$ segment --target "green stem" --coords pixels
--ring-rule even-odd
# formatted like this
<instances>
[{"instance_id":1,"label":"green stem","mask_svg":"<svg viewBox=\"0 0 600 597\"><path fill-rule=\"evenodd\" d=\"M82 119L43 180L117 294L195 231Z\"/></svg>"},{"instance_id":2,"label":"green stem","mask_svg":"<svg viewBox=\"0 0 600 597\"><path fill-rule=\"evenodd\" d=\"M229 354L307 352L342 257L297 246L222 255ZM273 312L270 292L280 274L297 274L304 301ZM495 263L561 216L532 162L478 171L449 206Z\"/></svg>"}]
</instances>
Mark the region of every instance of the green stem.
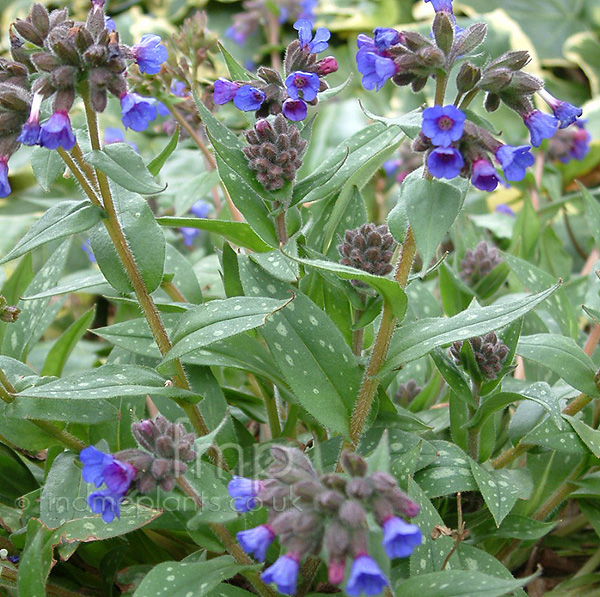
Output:
<instances>
[{"instance_id":1,"label":"green stem","mask_svg":"<svg viewBox=\"0 0 600 597\"><path fill-rule=\"evenodd\" d=\"M288 241L288 237L286 224L285 217L285 209L276 216L274 220L277 238L280 245L285 245ZM277 203L273 206L277 209L281 204Z\"/></svg>"},{"instance_id":2,"label":"green stem","mask_svg":"<svg viewBox=\"0 0 600 597\"><path fill-rule=\"evenodd\" d=\"M83 593L69 590L47 581L45 588L45 595L48 597L81 597ZM14 588L16 591L18 579L18 571L4 566L0 566L0 579L9 583L14 584Z\"/></svg>"},{"instance_id":3,"label":"green stem","mask_svg":"<svg viewBox=\"0 0 600 597\"><path fill-rule=\"evenodd\" d=\"M162 280L161 287L164 292L175 302L187 303L186 299L177 286L171 281L166 281Z\"/></svg>"},{"instance_id":4,"label":"green stem","mask_svg":"<svg viewBox=\"0 0 600 597\"><path fill-rule=\"evenodd\" d=\"M351 449L355 448L361 436L363 428L369 412L380 381L377 376L385 361L395 326L396 320L389 302L385 301L380 325L377 336L363 380L359 395L355 404L350 423L350 431ZM404 242L401 255L395 275L396 280L402 288L406 286L416 251L416 246L413 232L409 226Z\"/></svg>"},{"instance_id":5,"label":"green stem","mask_svg":"<svg viewBox=\"0 0 600 597\"><path fill-rule=\"evenodd\" d=\"M480 91L476 88L466 94L459 107L459 109L464 110L466 109L477 95Z\"/></svg>"},{"instance_id":6,"label":"green stem","mask_svg":"<svg viewBox=\"0 0 600 597\"><path fill-rule=\"evenodd\" d=\"M31 422L44 431L55 438L63 445L78 453L86 447L86 444L68 432L61 429L54 424L48 421L36 420L32 420Z\"/></svg>"},{"instance_id":7,"label":"green stem","mask_svg":"<svg viewBox=\"0 0 600 597\"><path fill-rule=\"evenodd\" d=\"M468 429L468 448L469 454L477 463L479 460L479 443L480 427L476 426ZM480 394L481 383L478 381L473 381L472 388L472 394L476 407L469 407L469 417L472 418L476 413L479 406L480 398L479 392Z\"/></svg>"},{"instance_id":8,"label":"green stem","mask_svg":"<svg viewBox=\"0 0 600 597\"><path fill-rule=\"evenodd\" d=\"M436 77L435 102L436 105L443 106L444 104L445 95L448 78L447 73L441 71Z\"/></svg>"}]
</instances>

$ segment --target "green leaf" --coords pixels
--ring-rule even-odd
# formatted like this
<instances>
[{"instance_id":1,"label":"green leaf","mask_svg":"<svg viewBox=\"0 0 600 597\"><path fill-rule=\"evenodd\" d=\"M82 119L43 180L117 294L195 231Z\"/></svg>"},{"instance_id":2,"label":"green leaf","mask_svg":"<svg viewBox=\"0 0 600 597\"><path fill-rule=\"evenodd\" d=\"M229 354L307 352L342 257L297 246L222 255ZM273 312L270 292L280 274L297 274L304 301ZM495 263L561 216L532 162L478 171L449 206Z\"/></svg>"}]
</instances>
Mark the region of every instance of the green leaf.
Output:
<instances>
[{"instance_id":1,"label":"green leaf","mask_svg":"<svg viewBox=\"0 0 600 597\"><path fill-rule=\"evenodd\" d=\"M271 205L278 201L285 202L291 189L285 187L276 193L270 193L259 183L254 172L249 168L247 159L242 150L242 143L220 122L213 115L196 96L196 103L202 119L207 128L208 134L215 150L220 178L227 188L235 205L244 216L250 226L265 242L273 247L278 246L274 225L269 215L270 211L265 202Z\"/></svg>"},{"instance_id":2,"label":"green leaf","mask_svg":"<svg viewBox=\"0 0 600 597\"><path fill-rule=\"evenodd\" d=\"M0 500L11 505L21 496L38 488L38 484L30 471L13 450L3 444L0 444Z\"/></svg>"},{"instance_id":3,"label":"green leaf","mask_svg":"<svg viewBox=\"0 0 600 597\"><path fill-rule=\"evenodd\" d=\"M455 341L468 339L474 336L485 334L492 330L497 330L522 317L550 296L559 288L558 284L537 294L522 298L508 300L496 305L481 307L474 301L467 310L451 318L426 318L401 326L394 335L390 348L387 361L383 369L384 373L427 354L437 347L443 346Z\"/></svg>"},{"instance_id":4,"label":"green leaf","mask_svg":"<svg viewBox=\"0 0 600 597\"><path fill-rule=\"evenodd\" d=\"M596 367L590 358L576 343L572 338L553 334L539 334L531 336L521 336L517 348L517 353L523 357L550 369L556 373L568 384L584 393L594 397L600 397L600 392L595 382Z\"/></svg>"},{"instance_id":5,"label":"green leaf","mask_svg":"<svg viewBox=\"0 0 600 597\"><path fill-rule=\"evenodd\" d=\"M252 229L248 223L222 220L195 218L189 217L162 217L156 219L160 225L170 227L189 227L207 231L221 236L238 246L250 249L259 252L269 252L273 250L273 246L266 244Z\"/></svg>"},{"instance_id":6,"label":"green leaf","mask_svg":"<svg viewBox=\"0 0 600 597\"><path fill-rule=\"evenodd\" d=\"M18 595L25 595L38 596L46 595L46 584L53 560L53 546L51 540L52 532L43 525L39 520L31 519L28 524L25 547L20 557L18 581Z\"/></svg>"},{"instance_id":7,"label":"green leaf","mask_svg":"<svg viewBox=\"0 0 600 597\"><path fill-rule=\"evenodd\" d=\"M65 170L65 164L57 151L41 147L35 147L32 152L31 157L31 164L33 172L40 186L44 191L49 192L52 184Z\"/></svg>"},{"instance_id":8,"label":"green leaf","mask_svg":"<svg viewBox=\"0 0 600 597\"><path fill-rule=\"evenodd\" d=\"M163 232L157 223L153 213L148 204L143 198L116 185L111 185L116 211L130 250L139 269L149 293L155 291L163 280L166 244ZM111 239L103 223L98 223L90 232L91 245L99 267L108 282L119 292L128 293L133 292L133 286L124 268Z\"/></svg>"},{"instance_id":9,"label":"green leaf","mask_svg":"<svg viewBox=\"0 0 600 597\"><path fill-rule=\"evenodd\" d=\"M390 304L393 310L394 314L399 320L403 320L407 307L407 297L403 290L395 280L367 273L361 270L329 261L318 259L313 260L298 258L290 256L290 258L306 266L315 268L321 271L332 273L345 280L359 280L367 284L379 292Z\"/></svg>"},{"instance_id":10,"label":"green leaf","mask_svg":"<svg viewBox=\"0 0 600 597\"><path fill-rule=\"evenodd\" d=\"M413 139L420 133L422 126L422 108L417 108L403 115L393 118L389 118L376 115L365 108L361 102L361 107L366 116L375 121L390 125L397 125L403 130L407 137Z\"/></svg>"},{"instance_id":11,"label":"green leaf","mask_svg":"<svg viewBox=\"0 0 600 597\"><path fill-rule=\"evenodd\" d=\"M93 400L124 397L129 396L144 397L148 394L170 397L189 398L194 397L191 392L171 386L165 386L165 378L149 368L136 365L121 365L107 364L85 372L69 376L38 386L27 388L20 392L19 396L38 398L70 400Z\"/></svg>"},{"instance_id":12,"label":"green leaf","mask_svg":"<svg viewBox=\"0 0 600 597\"><path fill-rule=\"evenodd\" d=\"M559 429L555 423L550 419L546 419L541 422L531 431L521 438L521 443L540 446L564 453L581 455L586 453L586 445L579 438L577 434L567 428L563 429Z\"/></svg>"},{"instance_id":13,"label":"green leaf","mask_svg":"<svg viewBox=\"0 0 600 597\"><path fill-rule=\"evenodd\" d=\"M85 334L95 315L95 306L87 311L66 330L54 344L48 353L41 372L41 376L60 376L62 372L67 360L81 338Z\"/></svg>"},{"instance_id":14,"label":"green leaf","mask_svg":"<svg viewBox=\"0 0 600 597\"><path fill-rule=\"evenodd\" d=\"M231 556L222 556L203 562L164 562L154 567L146 576L135 592L133 597L158 597L167 594L171 597L202 597L221 583L235 575L248 566L239 565Z\"/></svg>"},{"instance_id":15,"label":"green leaf","mask_svg":"<svg viewBox=\"0 0 600 597\"><path fill-rule=\"evenodd\" d=\"M336 432L347 433L350 415L361 382L361 373L356 364L355 358L341 333L329 317L308 298L293 287L270 276L247 258L240 257L240 275L245 292L252 297L266 294L283 300L296 293L294 300L286 307L272 316L260 330L270 349L276 363L288 382L299 404L322 424Z\"/></svg>"},{"instance_id":16,"label":"green leaf","mask_svg":"<svg viewBox=\"0 0 600 597\"><path fill-rule=\"evenodd\" d=\"M374 156L379 155L382 163L385 159L384 155L390 147L397 147L405 136L399 126L386 126L380 123L374 123L362 129L344 141L333 150L325 161L296 187L294 191L291 204L321 200L340 192L343 187L352 180L365 164L365 160L369 160ZM329 179L323 181L323 174L331 169L336 170ZM363 187L368 175L363 171L360 177L364 181L356 186ZM372 163L367 170L372 171Z\"/></svg>"},{"instance_id":17,"label":"green leaf","mask_svg":"<svg viewBox=\"0 0 600 597\"><path fill-rule=\"evenodd\" d=\"M91 165L105 173L116 184L132 192L147 195L160 193L167 188L158 184L144 163L142 158L128 143L112 143L107 145L101 150L94 150L86 155L86 159Z\"/></svg>"},{"instance_id":18,"label":"green leaf","mask_svg":"<svg viewBox=\"0 0 600 597\"><path fill-rule=\"evenodd\" d=\"M534 541L542 538L552 530L558 522L544 522L517 515L509 515L504 520L500 526L496 527L495 523L491 519L485 522L472 528L472 532L477 541L490 537L495 538L514 538L526 541Z\"/></svg>"},{"instance_id":19,"label":"green leaf","mask_svg":"<svg viewBox=\"0 0 600 597\"><path fill-rule=\"evenodd\" d=\"M598 458L600 458L600 431L595 429L594 429L579 419L568 415L562 415L571 425L573 429L594 455Z\"/></svg>"},{"instance_id":20,"label":"green leaf","mask_svg":"<svg viewBox=\"0 0 600 597\"><path fill-rule=\"evenodd\" d=\"M443 571L420 575L407 580L402 580L395 585L394 590L399 595L416 595L424 597L500 597L524 586L533 579L535 575L524 578L509 580L487 575L473 570L445 570Z\"/></svg>"},{"instance_id":21,"label":"green leaf","mask_svg":"<svg viewBox=\"0 0 600 597\"><path fill-rule=\"evenodd\" d=\"M165 271L165 277L172 276L172 281L189 304L201 304L203 301L203 294L197 277L192 265L188 259L183 255L171 244L166 244Z\"/></svg>"},{"instance_id":22,"label":"green leaf","mask_svg":"<svg viewBox=\"0 0 600 597\"><path fill-rule=\"evenodd\" d=\"M88 269L82 271L76 272L69 274L61 279L58 285L54 286L47 290L43 290L32 295L26 294L22 297L23 301L42 299L74 292L85 291L94 294L104 289L111 290L101 272Z\"/></svg>"},{"instance_id":23,"label":"green leaf","mask_svg":"<svg viewBox=\"0 0 600 597\"><path fill-rule=\"evenodd\" d=\"M168 159L170 157L177 147L179 138L180 130L179 124L178 123L169 141L160 153L148 164L147 168L152 176L157 176Z\"/></svg>"},{"instance_id":24,"label":"green leaf","mask_svg":"<svg viewBox=\"0 0 600 597\"><path fill-rule=\"evenodd\" d=\"M103 212L100 208L93 206L88 200L83 201L65 201L53 206L46 211L9 253L0 262L2 264L17 258L26 253L46 243L78 233L89 229L101 220Z\"/></svg>"},{"instance_id":25,"label":"green leaf","mask_svg":"<svg viewBox=\"0 0 600 597\"><path fill-rule=\"evenodd\" d=\"M438 370L450 387L461 401L473 407L476 406L471 389L465 376L455 363L441 349L437 348L430 354Z\"/></svg>"},{"instance_id":26,"label":"green leaf","mask_svg":"<svg viewBox=\"0 0 600 597\"><path fill-rule=\"evenodd\" d=\"M217 44L229 71L230 75L233 80L244 81L251 81L258 79L255 75L243 67L226 49L219 41Z\"/></svg>"},{"instance_id":27,"label":"green leaf","mask_svg":"<svg viewBox=\"0 0 600 597\"><path fill-rule=\"evenodd\" d=\"M163 363L182 357L216 341L225 339L264 325L268 318L272 316L289 302L266 298L242 297L236 297L227 299L212 301L196 307L187 312L179 322L172 335L173 347L164 358Z\"/></svg>"},{"instance_id":28,"label":"green leaf","mask_svg":"<svg viewBox=\"0 0 600 597\"><path fill-rule=\"evenodd\" d=\"M46 297L38 300L19 301L17 305L21 312L17 321L9 326L5 333L2 348L2 354L16 358L20 360L24 359L51 323L62 306L64 300L55 301L51 303ZM70 242L68 239L62 243L51 255L43 266L36 274L31 282L27 287L25 294L33 295L47 288L56 284L66 263Z\"/></svg>"},{"instance_id":29,"label":"green leaf","mask_svg":"<svg viewBox=\"0 0 600 597\"><path fill-rule=\"evenodd\" d=\"M441 241L460 212L464 201L468 184L457 185L436 179L423 178L423 170L421 168L408 175L401 185L398 204L405 204L407 215L415 236L416 245L424 263L428 264L434 256ZM395 207L388 217L393 218Z\"/></svg>"}]
</instances>

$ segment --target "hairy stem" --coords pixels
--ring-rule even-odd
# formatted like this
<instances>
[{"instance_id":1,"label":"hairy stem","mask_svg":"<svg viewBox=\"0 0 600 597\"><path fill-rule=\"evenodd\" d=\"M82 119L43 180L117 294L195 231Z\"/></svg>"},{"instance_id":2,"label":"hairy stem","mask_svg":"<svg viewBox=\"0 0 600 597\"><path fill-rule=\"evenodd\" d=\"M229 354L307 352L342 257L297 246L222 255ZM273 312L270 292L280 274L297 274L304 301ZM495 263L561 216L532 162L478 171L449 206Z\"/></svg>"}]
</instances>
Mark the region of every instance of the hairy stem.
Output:
<instances>
[{"instance_id":1,"label":"hairy stem","mask_svg":"<svg viewBox=\"0 0 600 597\"><path fill-rule=\"evenodd\" d=\"M479 90L476 88L466 94L461 103L459 107L459 109L464 110L468 107L475 97L479 94Z\"/></svg>"},{"instance_id":2,"label":"hairy stem","mask_svg":"<svg viewBox=\"0 0 600 597\"><path fill-rule=\"evenodd\" d=\"M276 216L274 220L277 238L280 245L285 245L289 240L287 232L285 217L285 209ZM277 203L274 206L276 210L281 204Z\"/></svg>"},{"instance_id":3,"label":"hairy stem","mask_svg":"<svg viewBox=\"0 0 600 597\"><path fill-rule=\"evenodd\" d=\"M444 72L436 75L435 103L436 105L443 106L444 104L446 88L447 86L448 74Z\"/></svg>"},{"instance_id":4,"label":"hairy stem","mask_svg":"<svg viewBox=\"0 0 600 597\"><path fill-rule=\"evenodd\" d=\"M479 460L479 443L480 427L476 426L468 429L468 448L469 454L477 463ZM476 405L476 408L469 407L469 415L471 419L474 416L479 406L480 398L480 393L481 383L479 382L473 381L472 390L472 395Z\"/></svg>"}]
</instances>

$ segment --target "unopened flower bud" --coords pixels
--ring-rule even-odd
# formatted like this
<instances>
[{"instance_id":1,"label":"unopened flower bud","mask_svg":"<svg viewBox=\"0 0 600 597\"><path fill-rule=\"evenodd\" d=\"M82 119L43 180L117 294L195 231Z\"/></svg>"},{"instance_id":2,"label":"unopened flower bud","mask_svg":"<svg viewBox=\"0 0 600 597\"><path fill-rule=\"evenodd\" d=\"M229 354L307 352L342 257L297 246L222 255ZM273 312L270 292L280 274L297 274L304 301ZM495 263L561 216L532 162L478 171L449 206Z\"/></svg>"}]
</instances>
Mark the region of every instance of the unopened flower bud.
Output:
<instances>
[{"instance_id":1,"label":"unopened flower bud","mask_svg":"<svg viewBox=\"0 0 600 597\"><path fill-rule=\"evenodd\" d=\"M501 97L494 93L487 93L484 102L484 106L487 112L492 112L496 111L499 107L501 102Z\"/></svg>"},{"instance_id":2,"label":"unopened flower bud","mask_svg":"<svg viewBox=\"0 0 600 597\"><path fill-rule=\"evenodd\" d=\"M418 385L414 379L410 379L406 384L400 384L397 391L395 395L395 399L397 403L403 406L408 406L417 395L422 391L422 387Z\"/></svg>"},{"instance_id":3,"label":"unopened flower bud","mask_svg":"<svg viewBox=\"0 0 600 597\"><path fill-rule=\"evenodd\" d=\"M451 14L444 11L441 11L436 13L432 29L434 37L438 47L447 55L448 55L452 47L454 39L454 24L451 19L454 17Z\"/></svg>"},{"instance_id":4,"label":"unopened flower bud","mask_svg":"<svg viewBox=\"0 0 600 597\"><path fill-rule=\"evenodd\" d=\"M325 76L332 73L336 72L338 69L338 64L336 59L332 56L328 56L319 61L316 66L316 71L319 76Z\"/></svg>"},{"instance_id":5,"label":"unopened flower bud","mask_svg":"<svg viewBox=\"0 0 600 597\"><path fill-rule=\"evenodd\" d=\"M320 511L332 514L337 512L344 501L344 496L336 491L330 490L328 491L324 491L315 497L315 502L316 506Z\"/></svg>"},{"instance_id":6,"label":"unopened flower bud","mask_svg":"<svg viewBox=\"0 0 600 597\"><path fill-rule=\"evenodd\" d=\"M366 479L362 477L355 477L349 481L347 485L346 490L347 495L355 498L359 500L363 500L367 499L372 495L373 491L371 483Z\"/></svg>"},{"instance_id":7,"label":"unopened flower bud","mask_svg":"<svg viewBox=\"0 0 600 597\"><path fill-rule=\"evenodd\" d=\"M339 512L339 516L340 520L351 528L358 528L366 526L366 512L359 502L354 500L348 500L341 505Z\"/></svg>"},{"instance_id":8,"label":"unopened flower bud","mask_svg":"<svg viewBox=\"0 0 600 597\"><path fill-rule=\"evenodd\" d=\"M495 380L502 369L509 351L508 347L499 340L494 332L491 332L486 335L472 338L469 341L479 370L487 380ZM463 365L462 352L463 341L453 343L449 352L457 364Z\"/></svg>"},{"instance_id":9,"label":"unopened flower bud","mask_svg":"<svg viewBox=\"0 0 600 597\"><path fill-rule=\"evenodd\" d=\"M285 483L290 484L305 480L314 480L318 478L312 466L304 454L296 448L289 448L281 446L272 446L271 453L275 461L269 470L270 474L276 479Z\"/></svg>"},{"instance_id":10,"label":"unopened flower bud","mask_svg":"<svg viewBox=\"0 0 600 597\"><path fill-rule=\"evenodd\" d=\"M481 69L477 67L469 62L464 62L456 78L456 82L458 91L463 94L472 90L481 78Z\"/></svg>"},{"instance_id":11,"label":"unopened flower bud","mask_svg":"<svg viewBox=\"0 0 600 597\"><path fill-rule=\"evenodd\" d=\"M496 267L504 262L497 248L489 244L485 241L481 241L474 250L467 249L464 258L460 264L460 276L469 286L473 286L486 276Z\"/></svg>"},{"instance_id":12,"label":"unopened flower bud","mask_svg":"<svg viewBox=\"0 0 600 597\"><path fill-rule=\"evenodd\" d=\"M345 452L342 457L342 466L352 477L364 477L367 471L367 462L363 457L353 452Z\"/></svg>"}]
</instances>

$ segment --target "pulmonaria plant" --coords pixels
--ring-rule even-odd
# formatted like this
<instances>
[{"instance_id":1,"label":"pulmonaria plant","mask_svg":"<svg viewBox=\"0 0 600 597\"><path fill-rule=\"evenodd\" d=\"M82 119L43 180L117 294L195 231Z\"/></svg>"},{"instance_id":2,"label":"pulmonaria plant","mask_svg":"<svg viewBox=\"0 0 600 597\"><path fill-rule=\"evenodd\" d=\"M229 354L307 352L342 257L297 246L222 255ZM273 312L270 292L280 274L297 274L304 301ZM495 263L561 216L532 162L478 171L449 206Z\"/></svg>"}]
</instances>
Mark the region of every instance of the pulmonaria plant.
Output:
<instances>
[{"instance_id":1,"label":"pulmonaria plant","mask_svg":"<svg viewBox=\"0 0 600 597\"><path fill-rule=\"evenodd\" d=\"M143 73L156 74L167 57L167 52L157 35L145 35L139 43L131 47L122 44L112 21L106 18L101 0L92 3L86 22L70 20L67 9L48 11L42 4L34 4L26 19L16 19L11 34L12 61L4 59L0 61L0 189L0 196L6 197L10 192L7 161L22 144L30 146L38 145L50 149L72 150L77 142L69 115L78 95L88 98L90 109L102 113L107 105L109 93L121 101L123 125L137 131L145 130L151 120L157 117L156 99L129 92L126 77L128 67L135 62ZM41 122L43 105L52 102L52 112L48 119Z\"/></svg>"},{"instance_id":2,"label":"pulmonaria plant","mask_svg":"<svg viewBox=\"0 0 600 597\"><path fill-rule=\"evenodd\" d=\"M485 128L468 117L467 108L479 93L485 93L484 106L491 113L503 103L521 116L530 133L531 145L538 148L543 140L552 138L557 131L575 123L582 114L581 109L554 97L545 90L541 80L522 71L531 59L526 51L508 52L480 67L469 61L468 56L483 42L487 26L478 22L464 30L457 26L451 0L431 0L436 13L430 39L416 32L377 27L372 36L358 35L356 60L364 89L379 91L388 80L399 86L411 85L414 92L422 90L431 77L436 81L436 105L424 109L421 132L412 145L414 150L425 154L424 158L429 174L438 178L453 179L459 176L469 179L478 190L493 191L503 181L493 161L501 167L506 181L515 182L524 179L527 168L535 162L529 144L516 147L504 144ZM443 105L447 81L459 61L461 65L456 75L457 96L453 104ZM537 93L549 105L552 115L534 109L533 96Z\"/></svg>"},{"instance_id":3,"label":"pulmonaria plant","mask_svg":"<svg viewBox=\"0 0 600 597\"><path fill-rule=\"evenodd\" d=\"M313 37L311 21L302 19L295 22L294 27L298 32L299 39L292 42L287 48L284 64L285 70L283 76L272 68L260 67L257 72L258 79L250 81L231 81L220 77L214 84L213 100L215 104L222 105L232 101L237 109L247 112L255 112L257 117L282 114L291 121L302 121L307 117L308 105L317 105L319 93L329 89L325 79L327 75L337 71L338 67L336 60L331 56L319 60L316 55L327 49L330 32L325 28L318 28Z\"/></svg>"},{"instance_id":4,"label":"pulmonaria plant","mask_svg":"<svg viewBox=\"0 0 600 597\"><path fill-rule=\"evenodd\" d=\"M383 471L367 474L367 462L356 454L345 453L341 461L349 476L338 474L318 475L310 462L298 449L274 446L271 451L274 461L268 472L268 478L257 480L235 477L229 484L229 492L238 511L244 513L262 505L269 510L268 523L237 533L237 538L244 550L261 562L265 561L268 549L277 537L285 552L260 575L265 582L274 583L280 593L295 595L301 562L305 557L318 554L325 548L329 558L328 579L330 584L339 585L344 582L347 558L352 561L345 592L350 595L378 595L388 584L388 580L373 557L368 552L369 517L372 517L383 533L382 545L389 559L408 557L422 541L419 527L404 520L415 517L419 511L419 506L400 491L394 478Z\"/></svg>"}]
</instances>

